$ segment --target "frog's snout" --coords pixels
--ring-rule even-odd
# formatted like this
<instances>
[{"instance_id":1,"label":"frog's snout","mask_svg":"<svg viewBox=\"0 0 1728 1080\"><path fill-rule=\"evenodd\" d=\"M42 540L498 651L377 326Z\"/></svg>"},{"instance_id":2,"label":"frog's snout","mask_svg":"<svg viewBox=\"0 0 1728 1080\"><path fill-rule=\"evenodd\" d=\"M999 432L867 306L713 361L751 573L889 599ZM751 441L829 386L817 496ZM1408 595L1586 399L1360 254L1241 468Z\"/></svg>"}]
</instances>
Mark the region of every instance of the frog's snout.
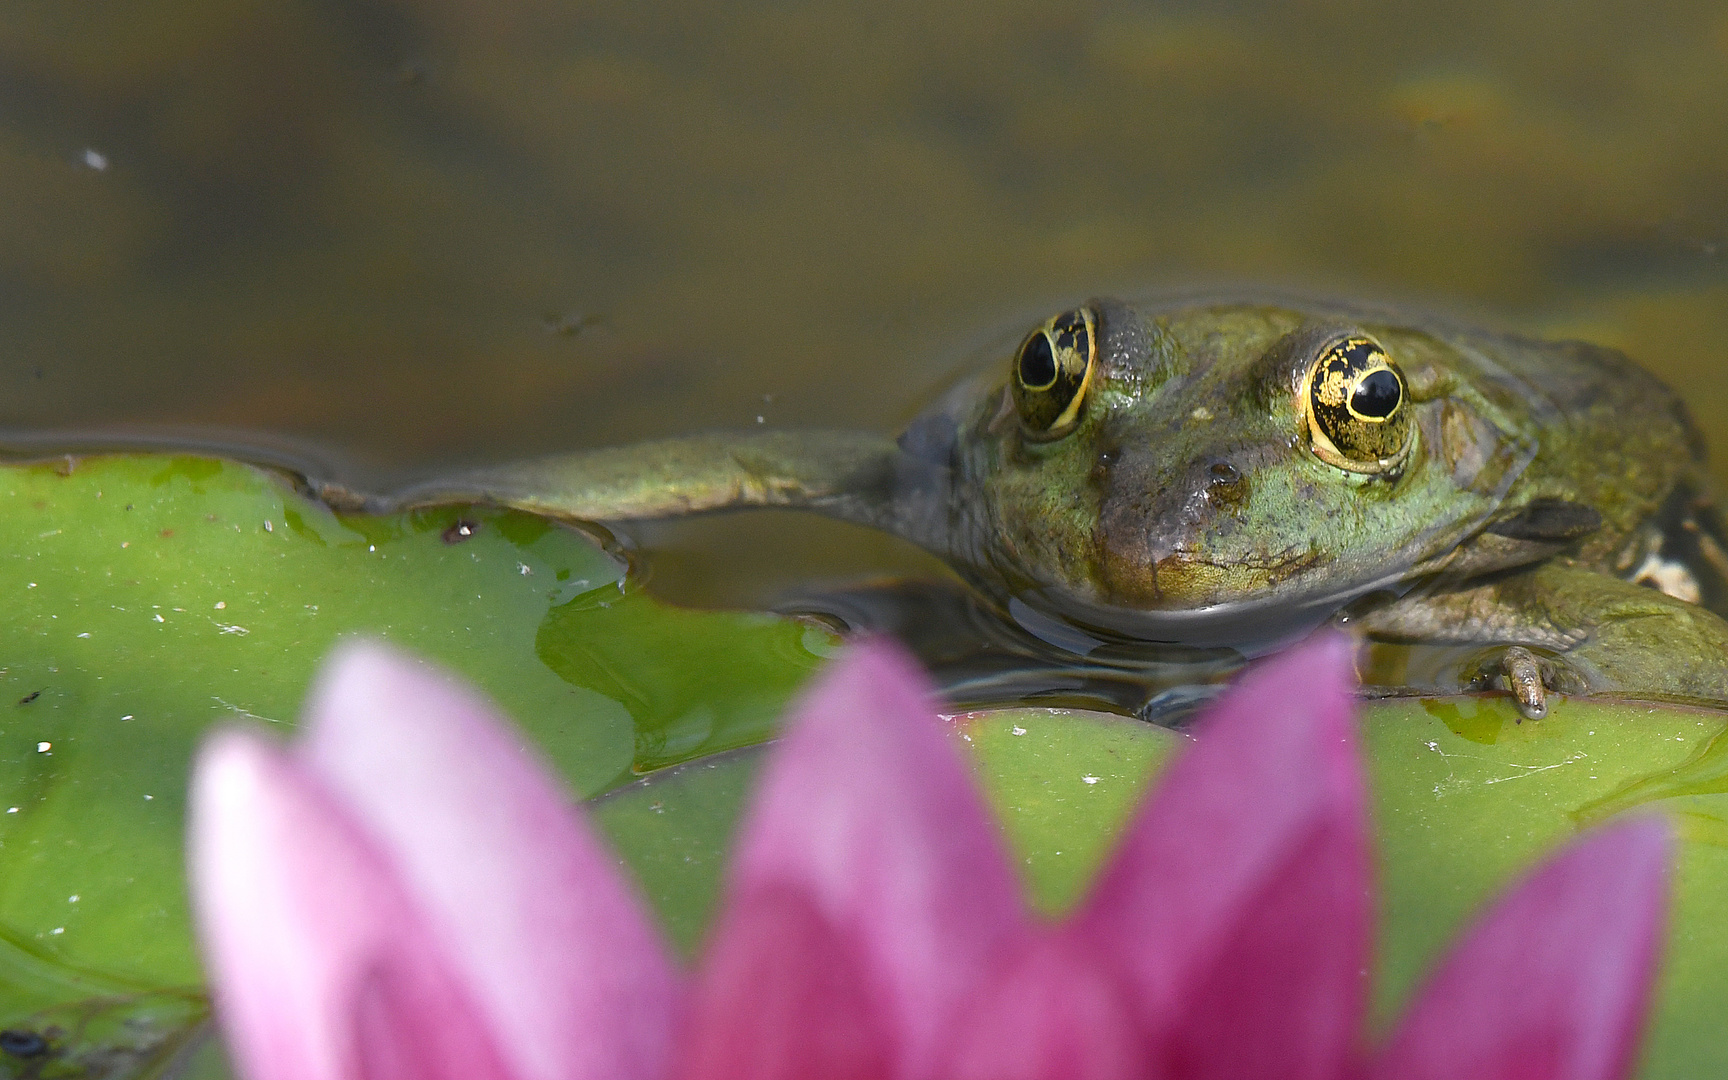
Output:
<instances>
[{"instance_id":1,"label":"frog's snout","mask_svg":"<svg viewBox=\"0 0 1728 1080\"><path fill-rule=\"evenodd\" d=\"M1211 548L1204 540L1236 529L1235 511L1246 500L1251 481L1240 467L1227 458L1217 457L1195 462L1175 472L1161 475L1146 462L1119 456L1102 478L1103 492L1096 536L1100 587L1107 602L1128 607L1170 610L1205 606L1219 601L1231 578L1222 567L1194 556Z\"/></svg>"}]
</instances>

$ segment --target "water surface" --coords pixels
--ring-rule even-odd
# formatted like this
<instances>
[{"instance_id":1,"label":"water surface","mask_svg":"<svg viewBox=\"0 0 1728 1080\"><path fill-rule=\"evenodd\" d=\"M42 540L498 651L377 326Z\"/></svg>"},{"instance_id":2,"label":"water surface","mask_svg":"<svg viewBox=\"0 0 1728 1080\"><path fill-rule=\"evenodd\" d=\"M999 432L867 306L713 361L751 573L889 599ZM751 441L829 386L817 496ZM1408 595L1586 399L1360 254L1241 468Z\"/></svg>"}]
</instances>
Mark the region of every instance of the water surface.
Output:
<instances>
[{"instance_id":1,"label":"water surface","mask_svg":"<svg viewBox=\"0 0 1728 1080\"><path fill-rule=\"evenodd\" d=\"M1728 12L1708 2L924 3L366 0L172 0L141 6L19 0L0 12L0 424L15 429L157 424L217 425L312 441L370 477L715 427L850 425L884 428L903 420L977 344L1088 296L1199 282L1263 282L1437 305L1513 329L1588 337L1624 348L1677 385L1728 463ZM739 551L746 540L723 529L687 541L696 564L666 572L710 582L702 551Z\"/></svg>"}]
</instances>

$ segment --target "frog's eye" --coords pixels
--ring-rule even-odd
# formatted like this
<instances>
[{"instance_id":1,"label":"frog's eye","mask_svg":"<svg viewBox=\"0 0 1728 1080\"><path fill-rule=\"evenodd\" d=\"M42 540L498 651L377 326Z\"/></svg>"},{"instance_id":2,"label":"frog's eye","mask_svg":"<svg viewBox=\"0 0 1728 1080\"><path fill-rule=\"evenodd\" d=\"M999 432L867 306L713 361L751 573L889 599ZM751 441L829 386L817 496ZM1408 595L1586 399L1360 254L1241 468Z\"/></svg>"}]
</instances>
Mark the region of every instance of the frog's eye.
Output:
<instances>
[{"instance_id":1,"label":"frog's eye","mask_svg":"<svg viewBox=\"0 0 1728 1080\"><path fill-rule=\"evenodd\" d=\"M1320 351L1304 378L1301 396L1311 450L1329 464L1357 473L1382 473L1397 469L1407 457L1416 433L1406 404L1407 392L1403 376L1378 343L1365 336L1353 335L1330 340Z\"/></svg>"},{"instance_id":2,"label":"frog's eye","mask_svg":"<svg viewBox=\"0 0 1728 1080\"><path fill-rule=\"evenodd\" d=\"M1025 433L1033 439L1053 439L1066 434L1077 425L1096 361L1095 315L1088 307L1057 314L1025 339L1015 356L1011 381L1013 395Z\"/></svg>"}]
</instances>

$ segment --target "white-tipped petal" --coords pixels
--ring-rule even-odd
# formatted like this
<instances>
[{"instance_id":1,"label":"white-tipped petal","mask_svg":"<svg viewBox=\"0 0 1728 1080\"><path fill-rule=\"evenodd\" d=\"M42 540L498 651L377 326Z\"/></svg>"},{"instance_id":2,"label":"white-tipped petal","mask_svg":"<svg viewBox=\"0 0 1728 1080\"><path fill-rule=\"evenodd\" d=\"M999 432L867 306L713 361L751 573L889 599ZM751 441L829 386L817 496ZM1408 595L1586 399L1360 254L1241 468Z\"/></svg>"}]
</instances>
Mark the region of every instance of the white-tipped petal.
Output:
<instances>
[{"instance_id":1,"label":"white-tipped petal","mask_svg":"<svg viewBox=\"0 0 1728 1080\"><path fill-rule=\"evenodd\" d=\"M500 1063L493 1040L388 869L328 792L286 755L256 736L229 732L212 738L199 757L191 792L189 853L193 899L218 1011L240 1071L251 1080L513 1080Z\"/></svg>"},{"instance_id":2,"label":"white-tipped petal","mask_svg":"<svg viewBox=\"0 0 1728 1080\"><path fill-rule=\"evenodd\" d=\"M309 706L303 758L342 800L406 882L414 903L465 983L520 1080L660 1080L666 1072L681 995L680 982L657 930L611 851L597 840L558 780L525 745L524 737L473 691L434 670L376 644L345 645L330 661Z\"/></svg>"}]
</instances>

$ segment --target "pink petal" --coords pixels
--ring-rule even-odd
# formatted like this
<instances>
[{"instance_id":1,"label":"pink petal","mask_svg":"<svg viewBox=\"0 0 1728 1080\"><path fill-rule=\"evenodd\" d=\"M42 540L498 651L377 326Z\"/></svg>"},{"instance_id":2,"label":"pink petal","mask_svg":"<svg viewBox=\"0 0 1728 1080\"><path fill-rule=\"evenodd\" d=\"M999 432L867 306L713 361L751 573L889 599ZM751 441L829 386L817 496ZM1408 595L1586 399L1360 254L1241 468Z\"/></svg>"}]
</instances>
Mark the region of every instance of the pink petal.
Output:
<instances>
[{"instance_id":1,"label":"pink petal","mask_svg":"<svg viewBox=\"0 0 1728 1080\"><path fill-rule=\"evenodd\" d=\"M1370 852L1364 788L1354 748L1351 642L1328 633L1251 669L1199 723L1197 743L1172 764L1135 820L1071 931L1114 962L1133 992L1150 1053L1169 1076L1332 1078L1352 1060L1359 1034L1370 942Z\"/></svg>"},{"instance_id":2,"label":"pink petal","mask_svg":"<svg viewBox=\"0 0 1728 1080\"><path fill-rule=\"evenodd\" d=\"M303 757L346 805L405 882L426 924L469 988L521 1080L660 1080L668 1066L680 1003L681 987L657 931L635 893L620 876L617 859L596 840L557 781L523 744L525 739L472 691L376 644L350 644L333 657L312 698Z\"/></svg>"},{"instance_id":3,"label":"pink petal","mask_svg":"<svg viewBox=\"0 0 1728 1080\"><path fill-rule=\"evenodd\" d=\"M940 1040L964 999L986 973L991 957L1027 931L1018 888L1004 855L1002 842L947 731L935 720L927 682L898 647L876 640L855 646L826 671L795 713L785 740L765 771L737 848L728 893L696 995L688 1060L711 1077L792 1077L882 1068L852 1056L859 1045L886 1047L887 1076L903 1079L931 1076ZM738 1024L755 1024L748 1045L731 1037ZM756 1001L765 999L777 1005L752 1021ZM786 923L760 915L764 908L784 913Z\"/></svg>"},{"instance_id":4,"label":"pink petal","mask_svg":"<svg viewBox=\"0 0 1728 1080\"><path fill-rule=\"evenodd\" d=\"M193 898L218 1011L242 1072L251 1080L509 1080L490 1036L391 875L352 824L312 778L264 740L230 732L212 738L201 754L192 783L189 849Z\"/></svg>"},{"instance_id":5,"label":"pink petal","mask_svg":"<svg viewBox=\"0 0 1728 1080\"><path fill-rule=\"evenodd\" d=\"M870 965L846 934L836 931L803 890L772 887L756 890L733 910L727 929L708 952L696 1027L686 1038L679 1075L697 1080L732 1077L771 1080L883 1080L894 1075L894 1061L901 1047L893 1036L894 1020L882 1014L880 995L870 993L862 974Z\"/></svg>"},{"instance_id":6,"label":"pink petal","mask_svg":"<svg viewBox=\"0 0 1728 1080\"><path fill-rule=\"evenodd\" d=\"M956 1040L940 1074L948 1080L1129 1080L1146 1076L1144 1047L1129 1007L1131 998L1122 985L1110 976L1110 966L1071 947L1070 941L1044 936L1002 968L984 989L975 995L958 1027Z\"/></svg>"},{"instance_id":7,"label":"pink petal","mask_svg":"<svg viewBox=\"0 0 1728 1080\"><path fill-rule=\"evenodd\" d=\"M1499 901L1446 958L1403 1021L1373 1075L1382 1080L1416 1080L1464 1077L1480 1080L1612 1080L1629 1075L1650 998L1665 921L1671 853L1668 827L1661 819L1647 818L1607 827L1568 847Z\"/></svg>"}]
</instances>

